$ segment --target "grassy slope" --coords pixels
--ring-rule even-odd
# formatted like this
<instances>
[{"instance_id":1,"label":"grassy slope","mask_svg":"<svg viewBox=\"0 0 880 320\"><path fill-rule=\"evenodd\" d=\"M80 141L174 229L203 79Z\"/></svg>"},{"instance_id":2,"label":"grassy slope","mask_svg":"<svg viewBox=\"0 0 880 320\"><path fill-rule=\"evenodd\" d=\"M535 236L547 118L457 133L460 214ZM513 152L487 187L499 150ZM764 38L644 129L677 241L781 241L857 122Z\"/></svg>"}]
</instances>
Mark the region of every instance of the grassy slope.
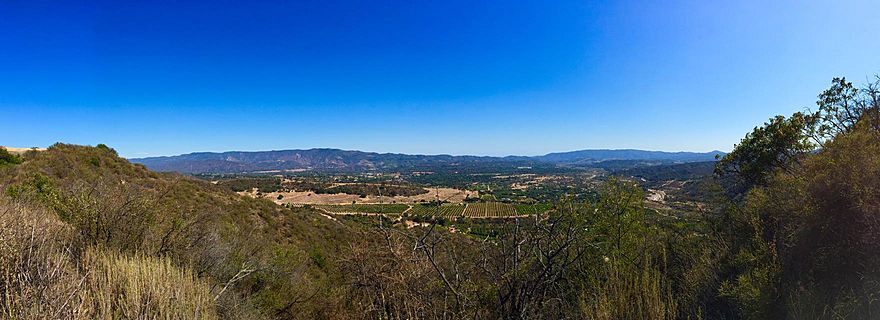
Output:
<instances>
[{"instance_id":1,"label":"grassy slope","mask_svg":"<svg viewBox=\"0 0 880 320\"><path fill-rule=\"evenodd\" d=\"M295 317L333 316L332 303L321 304L309 303L315 299L333 301L338 295L330 284L337 282L333 264L357 227L325 218L319 212L303 208L282 208L267 200L244 197L207 182L175 174L156 173L118 157L112 149L57 144L42 152L31 152L24 155L24 164L0 167L0 188L17 190L4 192L17 197L19 202L27 202L47 207L58 213L66 223L74 225L88 240L85 245L103 245L131 253L172 257L175 264L193 268L201 278L208 280L216 291L243 269L256 270L243 279L232 284L231 290L224 294L220 309L228 315L242 314L284 318ZM139 238L96 238L76 214L93 211L99 215L125 208L131 203L143 203L139 208L148 219L124 220L132 230L145 233ZM50 191L20 192L41 178L48 178ZM75 206L74 215L58 209L71 207L70 203L81 204L84 196L103 206ZM108 224L120 218L108 217ZM130 220L143 225L131 225Z\"/></svg>"}]
</instances>

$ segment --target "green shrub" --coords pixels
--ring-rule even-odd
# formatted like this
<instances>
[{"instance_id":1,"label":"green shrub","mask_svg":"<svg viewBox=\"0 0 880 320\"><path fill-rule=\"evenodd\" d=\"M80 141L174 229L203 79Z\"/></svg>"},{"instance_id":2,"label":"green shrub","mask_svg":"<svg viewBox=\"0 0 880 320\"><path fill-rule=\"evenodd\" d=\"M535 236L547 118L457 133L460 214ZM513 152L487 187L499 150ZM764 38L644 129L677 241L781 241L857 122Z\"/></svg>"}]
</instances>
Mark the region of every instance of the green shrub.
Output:
<instances>
[{"instance_id":1,"label":"green shrub","mask_svg":"<svg viewBox=\"0 0 880 320\"><path fill-rule=\"evenodd\" d=\"M5 165L11 165L18 164L22 163L22 160L20 156L13 154L12 155L9 151L4 148L0 147L0 167L4 166Z\"/></svg>"}]
</instances>

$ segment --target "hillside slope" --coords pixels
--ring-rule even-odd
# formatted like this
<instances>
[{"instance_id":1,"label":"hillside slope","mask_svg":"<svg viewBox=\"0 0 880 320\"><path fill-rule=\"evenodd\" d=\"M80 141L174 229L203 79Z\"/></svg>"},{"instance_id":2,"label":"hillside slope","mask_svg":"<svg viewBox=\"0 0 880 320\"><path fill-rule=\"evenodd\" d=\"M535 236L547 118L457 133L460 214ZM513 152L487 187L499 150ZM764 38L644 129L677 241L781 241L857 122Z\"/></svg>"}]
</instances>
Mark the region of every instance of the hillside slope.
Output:
<instances>
[{"instance_id":1,"label":"hillside slope","mask_svg":"<svg viewBox=\"0 0 880 320\"><path fill-rule=\"evenodd\" d=\"M224 318L296 318L337 317L332 301L340 299L330 284L340 282L334 264L357 228L329 218L316 211L302 208L283 208L267 200L244 197L207 182L175 174L155 173L121 158L110 148L56 144L42 152L26 153L22 164L0 166L0 188L3 192L0 213L28 216L30 211L15 208L32 207L37 211L45 209L72 235L61 243L66 252L101 251L100 256L121 253L125 256L166 258L176 267L192 271L210 287L211 297L216 296L219 315ZM80 255L74 255L69 263L80 266L87 262ZM327 304L304 303L319 297Z\"/></svg>"}]
</instances>

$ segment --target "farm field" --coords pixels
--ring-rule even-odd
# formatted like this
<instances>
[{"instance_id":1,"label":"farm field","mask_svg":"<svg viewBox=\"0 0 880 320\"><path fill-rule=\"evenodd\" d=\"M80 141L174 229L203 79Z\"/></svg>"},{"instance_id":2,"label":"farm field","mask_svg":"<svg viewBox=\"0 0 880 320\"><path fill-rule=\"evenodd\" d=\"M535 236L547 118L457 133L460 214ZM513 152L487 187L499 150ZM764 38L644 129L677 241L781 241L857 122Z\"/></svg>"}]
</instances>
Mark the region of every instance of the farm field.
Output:
<instances>
[{"instance_id":1,"label":"farm field","mask_svg":"<svg viewBox=\"0 0 880 320\"><path fill-rule=\"evenodd\" d=\"M462 204L445 204L440 206L440 207L428 205L417 204L412 206L412 208L408 213L413 216L424 216L428 217L435 216L447 218L453 218L461 216L465 209L466 205Z\"/></svg>"},{"instance_id":2,"label":"farm field","mask_svg":"<svg viewBox=\"0 0 880 320\"><path fill-rule=\"evenodd\" d=\"M324 210L331 213L340 214L400 214L408 210L410 206L405 204L353 204L351 205L324 205L316 206L316 208Z\"/></svg>"},{"instance_id":3,"label":"farm field","mask_svg":"<svg viewBox=\"0 0 880 320\"><path fill-rule=\"evenodd\" d=\"M518 204L514 205L517 215L529 215L542 214L552 209L552 205L544 203L539 203L537 204Z\"/></svg>"},{"instance_id":4,"label":"farm field","mask_svg":"<svg viewBox=\"0 0 880 320\"><path fill-rule=\"evenodd\" d=\"M485 203L469 203L465 209L463 215L470 218L479 218L502 217L516 216L516 210L513 205L499 202L487 202Z\"/></svg>"}]
</instances>

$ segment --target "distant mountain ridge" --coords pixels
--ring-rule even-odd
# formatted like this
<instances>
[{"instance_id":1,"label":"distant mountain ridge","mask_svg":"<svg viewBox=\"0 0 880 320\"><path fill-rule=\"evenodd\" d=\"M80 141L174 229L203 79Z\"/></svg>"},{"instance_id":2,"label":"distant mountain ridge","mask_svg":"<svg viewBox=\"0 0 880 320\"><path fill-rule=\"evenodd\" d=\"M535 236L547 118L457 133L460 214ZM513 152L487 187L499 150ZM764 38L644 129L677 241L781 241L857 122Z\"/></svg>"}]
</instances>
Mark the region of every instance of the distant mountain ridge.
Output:
<instances>
[{"instance_id":1,"label":"distant mountain ridge","mask_svg":"<svg viewBox=\"0 0 880 320\"><path fill-rule=\"evenodd\" d=\"M716 154L724 155L726 153L716 150L705 153L691 152L676 152L650 151L634 149L593 149L565 152L551 153L533 158L543 161L554 162L574 162L588 160L600 161L617 160L664 160L686 162L713 161Z\"/></svg>"},{"instance_id":2,"label":"distant mountain ridge","mask_svg":"<svg viewBox=\"0 0 880 320\"><path fill-rule=\"evenodd\" d=\"M321 148L316 149L262 151L246 152L241 151L219 152L200 152L173 156L138 158L128 159L132 162L143 164L149 169L157 171L173 171L185 173L233 173L286 170L355 171L382 171L431 166L452 166L470 164L498 164L527 165L533 163L549 163L563 165L582 165L612 160L633 160L679 162L683 163L714 160L716 154L725 154L719 151L703 153L691 152L670 152L627 149L615 150L603 149L553 153L541 156L512 156L502 157L480 156L424 155L415 155L392 153L381 153Z\"/></svg>"}]
</instances>

